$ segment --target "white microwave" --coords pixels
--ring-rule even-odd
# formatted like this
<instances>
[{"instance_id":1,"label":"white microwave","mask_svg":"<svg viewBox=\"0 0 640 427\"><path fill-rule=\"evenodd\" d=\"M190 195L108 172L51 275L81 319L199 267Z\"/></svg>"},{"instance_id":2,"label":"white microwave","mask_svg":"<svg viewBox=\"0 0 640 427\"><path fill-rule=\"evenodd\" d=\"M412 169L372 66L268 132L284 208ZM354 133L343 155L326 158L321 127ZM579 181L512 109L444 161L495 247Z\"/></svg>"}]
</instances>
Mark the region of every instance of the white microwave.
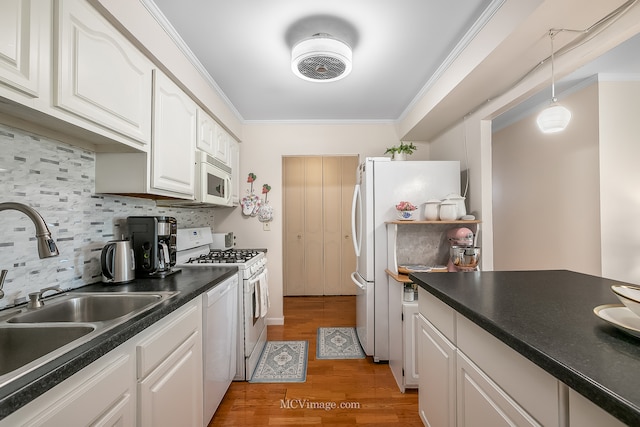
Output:
<instances>
[{"instance_id":1,"label":"white microwave","mask_svg":"<svg viewBox=\"0 0 640 427\"><path fill-rule=\"evenodd\" d=\"M199 203L207 205L232 206L231 181L232 169L204 152L197 151L196 155L195 174L195 203Z\"/></svg>"},{"instance_id":2,"label":"white microwave","mask_svg":"<svg viewBox=\"0 0 640 427\"><path fill-rule=\"evenodd\" d=\"M202 208L214 206L233 206L231 190L231 183L232 169L206 153L198 150L195 157L195 177L194 200L157 200L156 203L160 206L186 207L195 208Z\"/></svg>"}]
</instances>

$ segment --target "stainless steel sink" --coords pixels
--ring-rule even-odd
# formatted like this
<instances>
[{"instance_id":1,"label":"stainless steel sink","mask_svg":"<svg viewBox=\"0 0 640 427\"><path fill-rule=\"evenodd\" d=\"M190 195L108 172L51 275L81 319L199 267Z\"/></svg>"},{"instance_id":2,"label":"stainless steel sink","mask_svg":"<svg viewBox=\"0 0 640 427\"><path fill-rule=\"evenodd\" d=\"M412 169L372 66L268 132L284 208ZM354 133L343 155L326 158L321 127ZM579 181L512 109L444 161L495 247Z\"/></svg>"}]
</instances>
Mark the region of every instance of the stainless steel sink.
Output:
<instances>
[{"instance_id":1,"label":"stainless steel sink","mask_svg":"<svg viewBox=\"0 0 640 427\"><path fill-rule=\"evenodd\" d=\"M87 325L61 326L44 325L40 326L20 327L0 327L0 375L6 374L24 366L35 360L56 350L94 331L96 326Z\"/></svg>"},{"instance_id":2,"label":"stainless steel sink","mask_svg":"<svg viewBox=\"0 0 640 427\"><path fill-rule=\"evenodd\" d=\"M125 294L93 293L91 294L81 294L57 301L46 303L43 307L19 314L9 319L8 323L80 322L102 322L111 320L140 311L162 300L163 294Z\"/></svg>"},{"instance_id":3,"label":"stainless steel sink","mask_svg":"<svg viewBox=\"0 0 640 427\"><path fill-rule=\"evenodd\" d=\"M45 299L44 306L35 309L15 308L0 311L0 387L53 360L123 323L135 316L141 314L177 294L179 292L137 292L133 293L97 292L71 292Z\"/></svg>"}]
</instances>

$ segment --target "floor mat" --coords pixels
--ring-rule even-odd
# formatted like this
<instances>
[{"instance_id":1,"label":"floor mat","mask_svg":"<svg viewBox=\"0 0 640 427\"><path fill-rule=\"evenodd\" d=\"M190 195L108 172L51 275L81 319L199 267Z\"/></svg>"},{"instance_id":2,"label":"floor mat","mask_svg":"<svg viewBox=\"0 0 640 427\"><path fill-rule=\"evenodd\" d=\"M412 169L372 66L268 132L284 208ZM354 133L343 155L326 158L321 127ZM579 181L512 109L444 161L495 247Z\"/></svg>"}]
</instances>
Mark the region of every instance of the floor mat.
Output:
<instances>
[{"instance_id":1,"label":"floor mat","mask_svg":"<svg viewBox=\"0 0 640 427\"><path fill-rule=\"evenodd\" d=\"M253 374L250 382L255 383L306 382L308 341L267 341L262 354Z\"/></svg>"},{"instance_id":2,"label":"floor mat","mask_svg":"<svg viewBox=\"0 0 640 427\"><path fill-rule=\"evenodd\" d=\"M317 346L316 359L356 359L365 358L365 354L360 344L355 328L351 327L333 327L329 328L318 328L317 337Z\"/></svg>"}]
</instances>

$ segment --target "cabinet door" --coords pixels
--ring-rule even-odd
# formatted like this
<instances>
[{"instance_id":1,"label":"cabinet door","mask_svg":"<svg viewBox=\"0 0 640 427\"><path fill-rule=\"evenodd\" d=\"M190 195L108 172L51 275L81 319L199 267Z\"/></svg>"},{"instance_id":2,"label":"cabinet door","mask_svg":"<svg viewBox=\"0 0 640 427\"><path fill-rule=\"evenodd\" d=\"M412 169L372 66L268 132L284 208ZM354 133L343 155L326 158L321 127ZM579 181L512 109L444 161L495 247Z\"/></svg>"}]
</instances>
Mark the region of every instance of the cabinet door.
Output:
<instances>
[{"instance_id":1,"label":"cabinet door","mask_svg":"<svg viewBox=\"0 0 640 427\"><path fill-rule=\"evenodd\" d=\"M141 427L183 426L202 427L203 421L202 358L200 341L200 334L196 331L172 353L138 385L139 409L139 419Z\"/></svg>"},{"instance_id":2,"label":"cabinet door","mask_svg":"<svg viewBox=\"0 0 640 427\"><path fill-rule=\"evenodd\" d=\"M232 183L231 187L232 193L232 204L235 206L239 205L240 199L240 148L239 143L232 138L229 151L230 153L230 165L232 169L232 177L231 179Z\"/></svg>"},{"instance_id":3,"label":"cabinet door","mask_svg":"<svg viewBox=\"0 0 640 427\"><path fill-rule=\"evenodd\" d=\"M420 416L424 424L430 426L445 426L452 427L456 426L456 349L454 345L421 315L419 315L420 328L419 333L419 408ZM476 425L492 425L480 423Z\"/></svg>"},{"instance_id":4,"label":"cabinet door","mask_svg":"<svg viewBox=\"0 0 640 427\"><path fill-rule=\"evenodd\" d=\"M203 151L213 156L215 155L215 149L217 134L217 130L219 126L212 117L207 114L206 112L199 108L197 109L197 141L196 145L198 149Z\"/></svg>"},{"instance_id":5,"label":"cabinet door","mask_svg":"<svg viewBox=\"0 0 640 427\"><path fill-rule=\"evenodd\" d=\"M122 35L87 2L78 0L57 1L57 54L55 82L57 86L54 92L54 106L135 140L143 146L147 146L151 140L152 74L152 64Z\"/></svg>"},{"instance_id":6,"label":"cabinet door","mask_svg":"<svg viewBox=\"0 0 640 427\"><path fill-rule=\"evenodd\" d=\"M195 159L197 108L195 103L174 83L166 76L157 70L154 70L154 115L153 126L154 132L152 148L151 181L151 186L156 189L179 193L193 197L195 180Z\"/></svg>"},{"instance_id":7,"label":"cabinet door","mask_svg":"<svg viewBox=\"0 0 640 427\"><path fill-rule=\"evenodd\" d=\"M404 285L393 278L388 276L389 322L389 366L401 392L405 392L403 353L403 325L404 321L403 316L402 298Z\"/></svg>"},{"instance_id":8,"label":"cabinet door","mask_svg":"<svg viewBox=\"0 0 640 427\"><path fill-rule=\"evenodd\" d=\"M342 295L342 272L341 268L342 260L342 225L341 164L340 157L323 157L322 162L322 215L322 241L324 269L323 295ZM356 289L353 285L349 289Z\"/></svg>"},{"instance_id":9,"label":"cabinet door","mask_svg":"<svg viewBox=\"0 0 640 427\"><path fill-rule=\"evenodd\" d=\"M305 190L304 181L300 178L304 176L305 164L303 157L284 157L283 162L283 205L286 219L283 223L284 231L284 258L283 262L284 272L284 295L305 295L305 283L304 279L305 265L304 239L305 229L305 210L304 206Z\"/></svg>"},{"instance_id":10,"label":"cabinet door","mask_svg":"<svg viewBox=\"0 0 640 427\"><path fill-rule=\"evenodd\" d=\"M229 155L230 136L219 124L216 128L216 136L215 140L213 156L218 160L227 165L229 165L230 160Z\"/></svg>"},{"instance_id":11,"label":"cabinet door","mask_svg":"<svg viewBox=\"0 0 640 427\"><path fill-rule=\"evenodd\" d=\"M404 341L403 346L404 349L403 354L404 377L405 387L410 388L415 388L419 383L418 350L417 341L418 333L420 326L418 304L414 303L403 303L403 332L402 336Z\"/></svg>"},{"instance_id":12,"label":"cabinet door","mask_svg":"<svg viewBox=\"0 0 640 427\"><path fill-rule=\"evenodd\" d=\"M459 427L470 426L491 426L495 427L506 426L542 426L534 419L505 392L462 353L458 351L457 356L458 377L457 388L457 418Z\"/></svg>"},{"instance_id":13,"label":"cabinet door","mask_svg":"<svg viewBox=\"0 0 640 427\"><path fill-rule=\"evenodd\" d=\"M81 425L104 426L118 426L122 427L135 425L133 367L132 358L127 354L118 353L104 357L30 403L26 406L0 422L1 426L77 426Z\"/></svg>"},{"instance_id":14,"label":"cabinet door","mask_svg":"<svg viewBox=\"0 0 640 427\"><path fill-rule=\"evenodd\" d=\"M45 48L40 42L41 31L50 30L50 26L44 25L44 20L39 19L43 16L47 17L50 12L49 5L45 2L34 0L3 0L0 4L0 86L5 85L31 98L38 97L40 90L39 83L41 62L45 62L41 49Z\"/></svg>"}]
</instances>

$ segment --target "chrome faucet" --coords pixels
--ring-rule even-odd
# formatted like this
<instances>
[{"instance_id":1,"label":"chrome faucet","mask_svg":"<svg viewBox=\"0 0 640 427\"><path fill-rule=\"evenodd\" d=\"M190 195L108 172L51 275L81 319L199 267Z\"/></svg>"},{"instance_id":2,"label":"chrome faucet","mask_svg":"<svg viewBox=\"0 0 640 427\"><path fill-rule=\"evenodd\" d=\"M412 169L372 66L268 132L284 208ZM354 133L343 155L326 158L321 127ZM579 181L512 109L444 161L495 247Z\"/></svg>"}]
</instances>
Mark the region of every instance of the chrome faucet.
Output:
<instances>
[{"instance_id":1,"label":"chrome faucet","mask_svg":"<svg viewBox=\"0 0 640 427\"><path fill-rule=\"evenodd\" d=\"M3 288L4 283L8 270L4 269L0 271L0 299L2 299L3 298L5 294Z\"/></svg>"},{"instance_id":2,"label":"chrome faucet","mask_svg":"<svg viewBox=\"0 0 640 427\"><path fill-rule=\"evenodd\" d=\"M0 203L0 211L9 210L16 210L23 213L29 217L35 226L39 258L45 258L58 256L59 252L55 242L51 237L51 233L41 215L34 209L24 204L15 202L6 202L4 203ZM0 299L4 297L4 292L2 289L7 272L7 270L2 270L0 274Z\"/></svg>"},{"instance_id":3,"label":"chrome faucet","mask_svg":"<svg viewBox=\"0 0 640 427\"><path fill-rule=\"evenodd\" d=\"M38 244L38 254L41 259L51 257L58 256L59 252L54 240L51 238L51 234L42 216L34 209L21 203L11 202L7 202L3 203L0 203L0 211L7 210L16 210L22 212L30 218L36 229L36 237Z\"/></svg>"},{"instance_id":4,"label":"chrome faucet","mask_svg":"<svg viewBox=\"0 0 640 427\"><path fill-rule=\"evenodd\" d=\"M48 291L64 292L60 287L56 286L51 286L53 287L48 287L44 288L37 292L29 293L29 301L27 305L27 309L32 309L41 307L45 304L42 301L43 294Z\"/></svg>"}]
</instances>

